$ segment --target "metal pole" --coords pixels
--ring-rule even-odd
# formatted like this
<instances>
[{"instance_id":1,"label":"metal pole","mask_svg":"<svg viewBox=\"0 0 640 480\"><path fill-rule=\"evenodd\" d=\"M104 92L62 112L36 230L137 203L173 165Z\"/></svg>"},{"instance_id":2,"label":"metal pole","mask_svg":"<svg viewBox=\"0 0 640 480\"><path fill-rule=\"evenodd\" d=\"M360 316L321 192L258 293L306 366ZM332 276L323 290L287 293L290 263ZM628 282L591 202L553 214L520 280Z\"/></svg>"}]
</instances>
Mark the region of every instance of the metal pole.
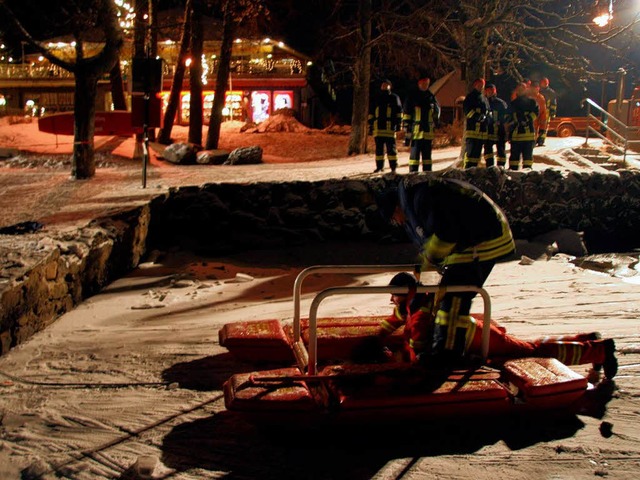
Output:
<instances>
[{"instance_id":1,"label":"metal pole","mask_svg":"<svg viewBox=\"0 0 640 480\"><path fill-rule=\"evenodd\" d=\"M150 96L147 91L144 95L144 112L143 135L143 155L142 178L142 188L146 188L147 178L147 169L149 153L149 141L148 132L149 116Z\"/></svg>"}]
</instances>

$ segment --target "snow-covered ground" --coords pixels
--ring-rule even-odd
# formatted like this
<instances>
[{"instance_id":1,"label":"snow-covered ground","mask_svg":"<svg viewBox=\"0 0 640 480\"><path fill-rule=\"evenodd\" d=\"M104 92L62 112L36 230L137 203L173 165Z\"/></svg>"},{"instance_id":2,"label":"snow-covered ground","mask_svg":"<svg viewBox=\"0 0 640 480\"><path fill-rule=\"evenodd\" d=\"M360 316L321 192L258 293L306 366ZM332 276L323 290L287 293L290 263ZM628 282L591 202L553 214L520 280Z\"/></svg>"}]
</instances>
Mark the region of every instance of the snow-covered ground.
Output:
<instances>
[{"instance_id":1,"label":"snow-covered ground","mask_svg":"<svg viewBox=\"0 0 640 480\"><path fill-rule=\"evenodd\" d=\"M227 322L269 318L292 320L291 285L307 259L321 258L325 251L295 250L251 252L229 258L200 258L185 252L156 252L154 257L0 359L0 479L142 479L145 465L152 469L151 478L192 479L228 478L407 479L589 479L595 477L635 480L640 476L640 435L637 428L640 409L640 292L633 258L617 256L603 259L623 267L602 272L578 269L565 254L529 262L511 261L497 265L485 286L492 297L494 318L518 336L529 338L545 335L597 331L616 340L620 369L613 392L602 388L604 410L594 409L569 418L504 419L489 425L414 425L331 432L301 431L287 434L257 428L225 413L222 384L231 374L253 368L236 362L218 344L218 330ZM211 166L175 167L152 157L147 188L141 188L139 164L119 158L109 160L116 164L100 168L94 180L70 181L69 170L44 166L0 168L0 225L37 218L62 226L84 222L110 207L140 201L171 186L205 183L209 181L304 180L370 175L374 167L373 154L283 164L281 159L293 157L277 150L278 144L304 153L314 148L304 142L316 134L280 134L269 139L278 162L246 167ZM585 140L574 136L568 139L549 139L547 148L537 149L534 169L551 168L585 171L592 167L573 157L569 149ZM387 295L357 298L336 297L323 303L319 314L340 316L382 314L390 311ZM22 148L31 141L45 158L60 152L51 136L0 126L0 147ZM385 285L390 275L369 275L331 275L313 280L304 295L303 312L307 311L314 293L329 285ZM322 247L350 259L375 246L330 245ZM436 169L446 168L456 161L459 149L451 148L435 152ZM400 152L400 171L407 171L407 151ZM246 145L266 140L258 134L249 134ZM131 140L119 144L127 156ZM585 373L588 366L578 366L575 371Z\"/></svg>"}]
</instances>

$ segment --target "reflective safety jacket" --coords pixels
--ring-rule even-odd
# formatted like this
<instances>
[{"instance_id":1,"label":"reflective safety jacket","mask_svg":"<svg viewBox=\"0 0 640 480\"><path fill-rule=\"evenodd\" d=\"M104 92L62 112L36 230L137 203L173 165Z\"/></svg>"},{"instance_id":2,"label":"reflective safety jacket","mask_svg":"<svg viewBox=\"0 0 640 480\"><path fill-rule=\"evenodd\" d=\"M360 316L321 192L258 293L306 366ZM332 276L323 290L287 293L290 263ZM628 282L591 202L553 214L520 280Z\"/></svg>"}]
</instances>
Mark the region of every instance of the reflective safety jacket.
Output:
<instances>
[{"instance_id":1,"label":"reflective safety jacket","mask_svg":"<svg viewBox=\"0 0 640 480\"><path fill-rule=\"evenodd\" d=\"M487 139L493 141L505 138L505 125L508 120L507 111L508 113L508 106L506 102L498 97L494 96L488 98L490 108L490 112L488 126L488 134Z\"/></svg>"},{"instance_id":2,"label":"reflective safety jacket","mask_svg":"<svg viewBox=\"0 0 640 480\"><path fill-rule=\"evenodd\" d=\"M368 122L370 133L375 137L390 137L394 138L396 133L400 128L402 120L402 106L399 96L389 91L380 91L375 97L370 106L369 111Z\"/></svg>"},{"instance_id":3,"label":"reflective safety jacket","mask_svg":"<svg viewBox=\"0 0 640 480\"><path fill-rule=\"evenodd\" d=\"M535 141L535 121L539 114L539 109L535 100L525 95L521 95L512 101L509 110L509 120L511 128L511 141Z\"/></svg>"},{"instance_id":4,"label":"reflective safety jacket","mask_svg":"<svg viewBox=\"0 0 640 480\"><path fill-rule=\"evenodd\" d=\"M438 101L431 91L416 90L407 98L403 107L403 124L406 131L411 134L411 140L418 140L423 139L432 140L435 138L435 129L439 122L440 116L440 107Z\"/></svg>"},{"instance_id":5,"label":"reflective safety jacket","mask_svg":"<svg viewBox=\"0 0 640 480\"><path fill-rule=\"evenodd\" d=\"M405 346L408 347L406 361L411 361L415 360L415 354L424 352L429 344L428 333L428 324L430 320L433 300L433 295L429 295L422 293L409 292L407 298L407 302L399 306L395 306L393 314L381 322L380 327L383 335L389 335L404 325L405 327L403 334L405 341Z\"/></svg>"},{"instance_id":6,"label":"reflective safety jacket","mask_svg":"<svg viewBox=\"0 0 640 480\"><path fill-rule=\"evenodd\" d=\"M484 140L487 138L490 108L488 100L482 93L474 88L465 98L463 104L463 111L466 119L465 130L465 134L466 138Z\"/></svg>"},{"instance_id":7,"label":"reflective safety jacket","mask_svg":"<svg viewBox=\"0 0 640 480\"><path fill-rule=\"evenodd\" d=\"M508 256L515 251L515 243L505 214L490 198L477 188L468 183L448 178L431 178L426 181L407 187L400 181L398 192L400 204L406 218L404 226L410 238L422 248L422 257L425 265L443 265L495 260Z\"/></svg>"},{"instance_id":8,"label":"reflective safety jacket","mask_svg":"<svg viewBox=\"0 0 640 480\"><path fill-rule=\"evenodd\" d=\"M544 96L546 102L547 112L548 115L547 120L557 117L557 96L556 91L549 87L539 89L541 94Z\"/></svg>"}]
</instances>

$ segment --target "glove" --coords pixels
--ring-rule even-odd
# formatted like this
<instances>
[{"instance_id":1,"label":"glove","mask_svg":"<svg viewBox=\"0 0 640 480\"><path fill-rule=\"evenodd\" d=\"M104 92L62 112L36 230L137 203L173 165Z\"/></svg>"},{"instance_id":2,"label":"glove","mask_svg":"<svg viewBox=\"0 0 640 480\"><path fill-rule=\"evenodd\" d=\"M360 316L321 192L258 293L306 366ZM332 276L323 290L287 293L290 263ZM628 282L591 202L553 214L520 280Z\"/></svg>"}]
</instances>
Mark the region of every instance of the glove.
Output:
<instances>
[{"instance_id":1,"label":"glove","mask_svg":"<svg viewBox=\"0 0 640 480\"><path fill-rule=\"evenodd\" d=\"M411 142L411 134L412 133L408 132L405 134L404 141L404 146L410 146Z\"/></svg>"},{"instance_id":2,"label":"glove","mask_svg":"<svg viewBox=\"0 0 640 480\"><path fill-rule=\"evenodd\" d=\"M368 135L372 136L373 134L373 126L369 126L368 129Z\"/></svg>"}]
</instances>

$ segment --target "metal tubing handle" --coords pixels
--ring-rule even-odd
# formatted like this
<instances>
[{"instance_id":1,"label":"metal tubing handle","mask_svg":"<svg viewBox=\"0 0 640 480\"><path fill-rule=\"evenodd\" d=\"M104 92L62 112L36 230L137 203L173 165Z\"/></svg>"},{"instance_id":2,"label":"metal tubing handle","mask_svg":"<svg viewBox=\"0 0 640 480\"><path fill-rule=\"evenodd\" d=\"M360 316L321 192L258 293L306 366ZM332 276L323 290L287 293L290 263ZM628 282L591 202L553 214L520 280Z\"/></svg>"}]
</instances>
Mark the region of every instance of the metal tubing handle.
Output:
<instances>
[{"instance_id":1,"label":"metal tubing handle","mask_svg":"<svg viewBox=\"0 0 640 480\"><path fill-rule=\"evenodd\" d=\"M318 293L314 298L310 306L309 323L308 368L307 375L317 375L317 312L320 304L326 297L342 294L372 294L376 293L397 294L408 294L409 289L406 287L384 286L366 286L362 287L334 287L326 289ZM482 296L484 303L484 313L482 337L482 356L485 361L488 356L490 335L491 313L491 304L488 292L484 288L473 286L423 286L419 285L416 291L419 293L434 293L440 289L444 289L445 293L476 292Z\"/></svg>"},{"instance_id":2,"label":"metal tubing handle","mask_svg":"<svg viewBox=\"0 0 640 480\"><path fill-rule=\"evenodd\" d=\"M293 288L293 317L294 341L299 342L301 334L300 315L301 307L301 293L303 280L312 274L321 273L368 273L412 271L415 273L421 272L419 264L392 264L390 265L331 265L311 266L301 271L296 277Z\"/></svg>"}]
</instances>

